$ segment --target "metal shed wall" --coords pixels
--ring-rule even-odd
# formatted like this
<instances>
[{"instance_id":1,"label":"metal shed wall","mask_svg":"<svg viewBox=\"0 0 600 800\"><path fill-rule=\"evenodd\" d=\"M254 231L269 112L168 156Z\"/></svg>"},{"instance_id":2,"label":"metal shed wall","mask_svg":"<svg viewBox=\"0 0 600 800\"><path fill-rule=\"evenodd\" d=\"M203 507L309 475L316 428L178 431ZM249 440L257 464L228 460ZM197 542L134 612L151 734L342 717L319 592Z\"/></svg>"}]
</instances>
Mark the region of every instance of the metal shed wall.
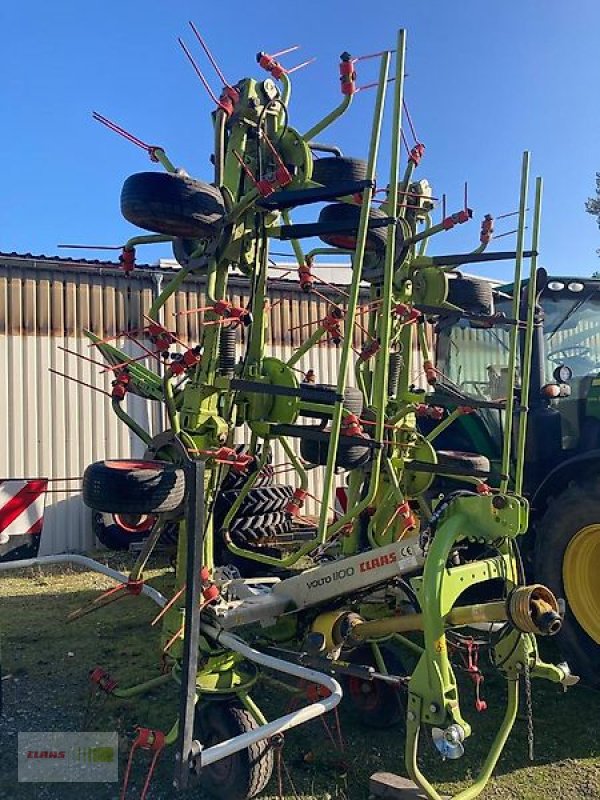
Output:
<instances>
[{"instance_id":1,"label":"metal shed wall","mask_svg":"<svg viewBox=\"0 0 600 800\"><path fill-rule=\"evenodd\" d=\"M139 269L128 278L111 262L87 262L12 254L0 257L0 374L6 376L0 388L0 438L5 445L0 449L0 476L4 478L45 477L53 479L48 493L42 547L43 554L90 550L95 544L90 522L90 514L81 501L79 479L88 463L105 458L141 456L143 447L112 412L109 399L100 392L109 390L111 374L65 350L95 358L81 332L85 327L103 338L143 327L145 313L162 282L172 276L172 270ZM308 327L296 328L324 317L328 302L305 294L290 282L274 281L270 294L271 305L267 341L271 354L284 359L306 338ZM178 313L203 305L201 281L192 280L167 302L164 320L184 342L197 342L201 315ZM298 366L315 370L319 383L336 383L339 352L335 347L319 346ZM163 429L161 405L128 396L128 410L155 433ZM230 299L241 305L247 296L247 282L234 276L230 282ZM320 470L313 471L310 493L321 496ZM51 369L77 379L80 384L55 374ZM318 512L314 503L306 508L308 514ZM275 453L276 463L284 460L282 453ZM356 328L355 337L357 345L361 334Z\"/></svg>"}]
</instances>

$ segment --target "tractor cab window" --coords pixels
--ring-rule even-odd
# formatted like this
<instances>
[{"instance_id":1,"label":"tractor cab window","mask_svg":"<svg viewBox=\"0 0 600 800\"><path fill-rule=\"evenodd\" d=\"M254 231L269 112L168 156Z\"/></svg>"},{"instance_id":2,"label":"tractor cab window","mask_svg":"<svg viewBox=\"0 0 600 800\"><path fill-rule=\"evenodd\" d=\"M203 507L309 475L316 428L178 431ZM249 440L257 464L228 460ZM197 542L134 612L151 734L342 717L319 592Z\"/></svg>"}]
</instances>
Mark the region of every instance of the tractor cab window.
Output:
<instances>
[{"instance_id":1,"label":"tractor cab window","mask_svg":"<svg viewBox=\"0 0 600 800\"><path fill-rule=\"evenodd\" d=\"M557 367L564 364L572 371L574 379L587 377L600 372L600 289L584 288L584 284L572 282L570 285L582 286L581 292L565 291L545 291L542 301L544 312L544 331L546 351L546 378L548 382L553 380L552 375Z\"/></svg>"},{"instance_id":2,"label":"tractor cab window","mask_svg":"<svg viewBox=\"0 0 600 800\"><path fill-rule=\"evenodd\" d=\"M437 365L440 372L440 379L458 387L464 394L487 400L498 400L506 398L508 385L509 347L510 326L495 326L491 328L477 327L465 319L461 319L450 326L441 328L438 338L437 357ZM510 316L510 306L501 302L496 302L496 310ZM517 385L519 381L517 368Z\"/></svg>"}]
</instances>

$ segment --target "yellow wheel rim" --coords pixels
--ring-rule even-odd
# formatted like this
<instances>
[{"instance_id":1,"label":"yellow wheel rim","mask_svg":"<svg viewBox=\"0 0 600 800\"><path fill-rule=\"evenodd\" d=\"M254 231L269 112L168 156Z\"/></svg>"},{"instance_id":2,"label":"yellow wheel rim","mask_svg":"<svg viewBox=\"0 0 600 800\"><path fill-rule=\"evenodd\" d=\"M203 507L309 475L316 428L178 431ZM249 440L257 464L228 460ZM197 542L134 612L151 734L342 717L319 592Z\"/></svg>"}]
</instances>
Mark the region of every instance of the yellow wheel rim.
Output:
<instances>
[{"instance_id":1,"label":"yellow wheel rim","mask_svg":"<svg viewBox=\"0 0 600 800\"><path fill-rule=\"evenodd\" d=\"M600 645L600 525L594 524L580 529L570 542L565 552L563 563L563 581L569 606L582 628L596 643Z\"/></svg>"}]
</instances>

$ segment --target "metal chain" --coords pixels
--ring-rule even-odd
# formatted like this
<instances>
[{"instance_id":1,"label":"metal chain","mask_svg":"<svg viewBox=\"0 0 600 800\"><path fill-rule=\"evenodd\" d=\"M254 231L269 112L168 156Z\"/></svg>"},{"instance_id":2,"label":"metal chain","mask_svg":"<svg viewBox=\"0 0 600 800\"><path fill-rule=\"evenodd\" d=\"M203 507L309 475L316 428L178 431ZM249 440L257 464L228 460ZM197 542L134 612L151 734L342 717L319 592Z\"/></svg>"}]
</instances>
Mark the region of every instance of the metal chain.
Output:
<instances>
[{"instance_id":1,"label":"metal chain","mask_svg":"<svg viewBox=\"0 0 600 800\"><path fill-rule=\"evenodd\" d=\"M528 756L530 761L534 761L534 734L533 715L532 700L531 683L529 659L527 657L525 660L523 675L524 679L526 707L527 727Z\"/></svg>"}]
</instances>

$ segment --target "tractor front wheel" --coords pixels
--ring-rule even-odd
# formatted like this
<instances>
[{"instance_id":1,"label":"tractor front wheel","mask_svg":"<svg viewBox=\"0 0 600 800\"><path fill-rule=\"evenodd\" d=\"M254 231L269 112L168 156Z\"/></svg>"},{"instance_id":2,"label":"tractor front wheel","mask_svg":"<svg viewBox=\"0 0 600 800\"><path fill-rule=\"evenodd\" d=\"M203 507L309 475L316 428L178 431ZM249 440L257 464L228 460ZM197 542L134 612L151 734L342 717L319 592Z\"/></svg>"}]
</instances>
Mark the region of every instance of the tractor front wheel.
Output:
<instances>
[{"instance_id":1,"label":"tractor front wheel","mask_svg":"<svg viewBox=\"0 0 600 800\"><path fill-rule=\"evenodd\" d=\"M247 748L202 768L199 777L200 786L211 796L225 800L249 800L259 794L269 782L273 769L273 751L268 740L261 740ZM251 714L239 704L230 702L211 702L205 703L201 701L196 708L194 736L203 744L203 750L244 733L256 730L258 726Z\"/></svg>"},{"instance_id":2,"label":"tractor front wheel","mask_svg":"<svg viewBox=\"0 0 600 800\"><path fill-rule=\"evenodd\" d=\"M567 606L563 627L557 638L561 650L573 673L579 675L589 684L600 685L600 585L598 578L600 571L600 480L596 479L578 484L574 483L550 502L544 515L536 528L535 565L535 580L548 586L557 596L565 598Z\"/></svg>"}]
</instances>

